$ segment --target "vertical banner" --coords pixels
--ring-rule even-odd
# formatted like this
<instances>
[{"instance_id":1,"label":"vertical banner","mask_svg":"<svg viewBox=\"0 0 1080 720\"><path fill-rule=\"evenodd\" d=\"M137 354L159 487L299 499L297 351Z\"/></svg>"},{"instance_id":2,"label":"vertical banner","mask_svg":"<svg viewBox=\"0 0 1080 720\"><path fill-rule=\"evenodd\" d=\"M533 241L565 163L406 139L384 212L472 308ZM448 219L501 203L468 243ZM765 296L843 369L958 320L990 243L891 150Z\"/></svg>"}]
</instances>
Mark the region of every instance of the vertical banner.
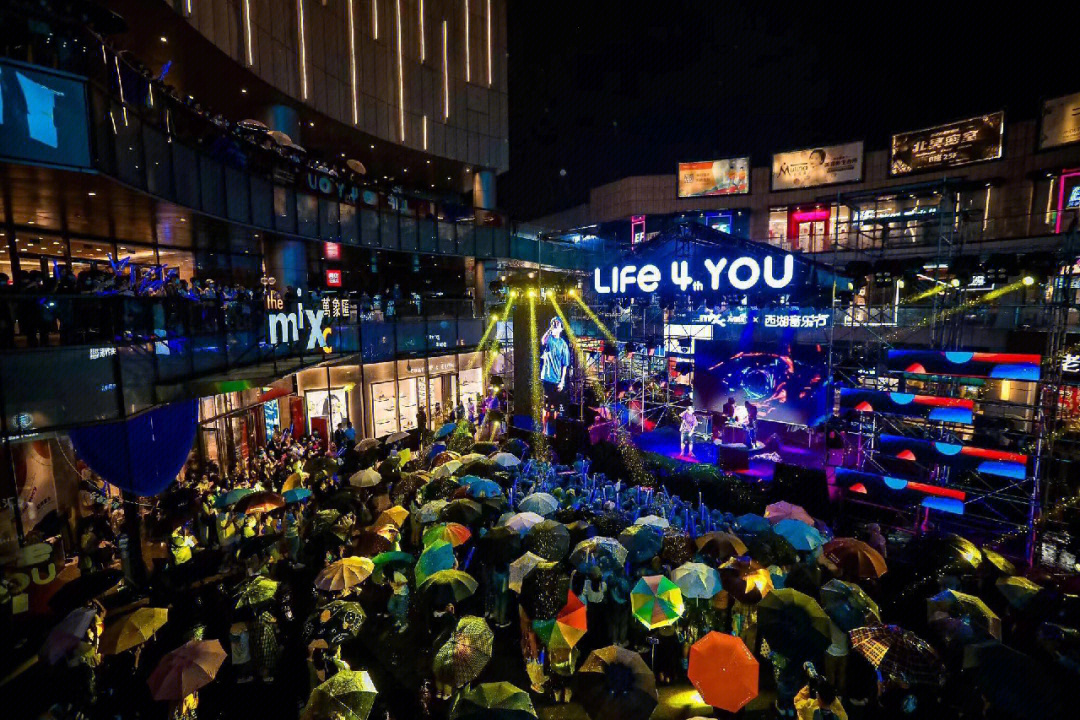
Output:
<instances>
[{"instance_id":1,"label":"vertical banner","mask_svg":"<svg viewBox=\"0 0 1080 720\"><path fill-rule=\"evenodd\" d=\"M53 460L48 441L38 440L12 446L15 461L17 486L19 490L19 502L24 532L31 531L49 512L57 509L57 500L53 472Z\"/></svg>"}]
</instances>

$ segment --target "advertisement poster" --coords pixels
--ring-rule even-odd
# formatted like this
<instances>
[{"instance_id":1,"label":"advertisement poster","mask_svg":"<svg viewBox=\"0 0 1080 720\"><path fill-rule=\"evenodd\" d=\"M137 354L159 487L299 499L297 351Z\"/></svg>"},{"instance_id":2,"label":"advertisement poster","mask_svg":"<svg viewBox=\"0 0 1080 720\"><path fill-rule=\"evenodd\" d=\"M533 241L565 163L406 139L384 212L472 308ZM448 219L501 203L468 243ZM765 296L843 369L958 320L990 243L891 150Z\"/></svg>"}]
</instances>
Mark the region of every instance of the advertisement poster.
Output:
<instances>
[{"instance_id":1,"label":"advertisement poster","mask_svg":"<svg viewBox=\"0 0 1080 720\"><path fill-rule=\"evenodd\" d=\"M890 166L890 174L896 176L926 170L954 167L1001 158L1003 149L1004 111L994 113L930 128L892 135Z\"/></svg>"},{"instance_id":2,"label":"advertisement poster","mask_svg":"<svg viewBox=\"0 0 1080 720\"><path fill-rule=\"evenodd\" d=\"M50 512L57 509L57 500L54 482L52 454L48 442L39 440L12 446L15 463L16 479L19 490L19 504L21 509L24 532L31 530Z\"/></svg>"},{"instance_id":3,"label":"advertisement poster","mask_svg":"<svg viewBox=\"0 0 1080 720\"><path fill-rule=\"evenodd\" d=\"M679 163L677 181L679 198L718 196L744 194L749 193L750 164L749 156L710 161Z\"/></svg>"},{"instance_id":4,"label":"advertisement poster","mask_svg":"<svg viewBox=\"0 0 1080 720\"><path fill-rule=\"evenodd\" d=\"M774 154L772 162L771 181L773 190L784 190L804 188L841 183L858 182L862 180L863 168L864 145L862 141L838 145L824 146Z\"/></svg>"},{"instance_id":5,"label":"advertisement poster","mask_svg":"<svg viewBox=\"0 0 1080 720\"><path fill-rule=\"evenodd\" d=\"M337 427L338 423L347 419L346 398L346 392L344 388L339 388L328 391L324 390L310 391L306 393L308 419L315 417L328 418L331 432Z\"/></svg>"},{"instance_id":6,"label":"advertisement poster","mask_svg":"<svg viewBox=\"0 0 1080 720\"><path fill-rule=\"evenodd\" d=\"M1080 141L1080 92L1044 101L1042 119L1040 128L1039 149L1046 149Z\"/></svg>"}]
</instances>

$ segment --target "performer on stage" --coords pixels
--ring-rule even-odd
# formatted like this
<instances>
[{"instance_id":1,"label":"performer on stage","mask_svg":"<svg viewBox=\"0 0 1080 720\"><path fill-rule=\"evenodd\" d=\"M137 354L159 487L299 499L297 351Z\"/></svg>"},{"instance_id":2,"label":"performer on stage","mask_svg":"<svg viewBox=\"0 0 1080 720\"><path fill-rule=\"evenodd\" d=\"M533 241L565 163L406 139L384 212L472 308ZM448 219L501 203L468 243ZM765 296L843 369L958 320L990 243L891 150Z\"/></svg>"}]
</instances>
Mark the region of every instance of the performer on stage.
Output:
<instances>
[{"instance_id":1,"label":"performer on stage","mask_svg":"<svg viewBox=\"0 0 1080 720\"><path fill-rule=\"evenodd\" d=\"M723 406L722 412L725 422L729 422L735 418L736 403L734 397L730 396L727 401Z\"/></svg>"},{"instance_id":2,"label":"performer on stage","mask_svg":"<svg viewBox=\"0 0 1080 720\"><path fill-rule=\"evenodd\" d=\"M751 448L755 447L756 437L756 424L758 413L757 407L748 400L744 402L747 414L746 431L746 445Z\"/></svg>"},{"instance_id":3,"label":"performer on stage","mask_svg":"<svg viewBox=\"0 0 1080 720\"><path fill-rule=\"evenodd\" d=\"M680 430L680 453L694 458L693 449L693 433L698 422L697 417L692 406L686 409L680 416L681 421Z\"/></svg>"}]
</instances>

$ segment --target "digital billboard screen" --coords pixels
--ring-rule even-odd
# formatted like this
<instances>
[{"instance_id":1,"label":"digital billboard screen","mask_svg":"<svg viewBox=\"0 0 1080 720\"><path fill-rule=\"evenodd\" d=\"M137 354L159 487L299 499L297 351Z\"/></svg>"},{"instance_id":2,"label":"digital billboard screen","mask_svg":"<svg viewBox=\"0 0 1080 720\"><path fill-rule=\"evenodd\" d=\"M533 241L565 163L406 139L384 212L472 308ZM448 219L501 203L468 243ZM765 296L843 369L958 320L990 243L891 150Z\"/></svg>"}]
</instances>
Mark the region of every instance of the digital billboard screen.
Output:
<instances>
[{"instance_id":1,"label":"digital billboard screen","mask_svg":"<svg viewBox=\"0 0 1080 720\"><path fill-rule=\"evenodd\" d=\"M90 168L89 135L85 83L76 77L26 66L4 60L0 65L0 156L17 160L70 167Z\"/></svg>"},{"instance_id":2,"label":"digital billboard screen","mask_svg":"<svg viewBox=\"0 0 1080 720\"><path fill-rule=\"evenodd\" d=\"M737 157L710 161L679 163L677 179L678 198L686 198L748 194L749 190L750 174L750 157Z\"/></svg>"},{"instance_id":3,"label":"digital billboard screen","mask_svg":"<svg viewBox=\"0 0 1080 720\"><path fill-rule=\"evenodd\" d=\"M892 135L890 166L890 174L896 176L922 171L954 167L1001 158L1003 149L1004 110L993 113L924 129Z\"/></svg>"},{"instance_id":4,"label":"digital billboard screen","mask_svg":"<svg viewBox=\"0 0 1080 720\"><path fill-rule=\"evenodd\" d=\"M864 147L863 142L859 141L839 145L821 146L788 152L773 154L771 180L773 190L784 190L806 188L841 183L858 182L862 180Z\"/></svg>"}]
</instances>

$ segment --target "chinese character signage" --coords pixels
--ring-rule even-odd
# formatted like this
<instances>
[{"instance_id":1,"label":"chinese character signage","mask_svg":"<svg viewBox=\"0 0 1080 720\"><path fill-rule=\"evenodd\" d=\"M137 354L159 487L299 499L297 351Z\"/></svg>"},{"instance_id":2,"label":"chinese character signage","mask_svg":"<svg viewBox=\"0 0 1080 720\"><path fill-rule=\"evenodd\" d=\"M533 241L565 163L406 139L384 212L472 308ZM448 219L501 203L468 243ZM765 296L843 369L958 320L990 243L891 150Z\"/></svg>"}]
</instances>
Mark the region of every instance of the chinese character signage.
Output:
<instances>
[{"instance_id":1,"label":"chinese character signage","mask_svg":"<svg viewBox=\"0 0 1080 720\"><path fill-rule=\"evenodd\" d=\"M861 181L864 150L863 142L859 141L840 145L824 146L789 152L773 154L771 181L773 190L785 190Z\"/></svg>"},{"instance_id":2,"label":"chinese character signage","mask_svg":"<svg viewBox=\"0 0 1080 720\"><path fill-rule=\"evenodd\" d=\"M954 167L1001 158L1003 149L1004 111L994 113L935 127L892 135L890 172L893 176L928 170Z\"/></svg>"},{"instance_id":3,"label":"chinese character signage","mask_svg":"<svg viewBox=\"0 0 1080 720\"><path fill-rule=\"evenodd\" d=\"M740 157L711 161L678 163L677 183L678 197L683 198L745 194L749 193L750 157Z\"/></svg>"},{"instance_id":4,"label":"chinese character signage","mask_svg":"<svg viewBox=\"0 0 1080 720\"><path fill-rule=\"evenodd\" d=\"M823 329L829 327L832 319L829 313L806 308L783 310L770 310L757 312L749 311L743 307L719 310L707 309L702 311L693 318L694 322L721 327L755 325L768 329ZM677 333L669 332L669 337L682 337ZM699 336L698 339L706 338L711 340L712 336L710 332L707 336ZM669 328L693 327L687 326L670 325Z\"/></svg>"},{"instance_id":5,"label":"chinese character signage","mask_svg":"<svg viewBox=\"0 0 1080 720\"><path fill-rule=\"evenodd\" d=\"M1066 381L1075 382L1080 381L1080 354L1066 353L1061 362L1061 369L1063 377Z\"/></svg>"},{"instance_id":6,"label":"chinese character signage","mask_svg":"<svg viewBox=\"0 0 1080 720\"><path fill-rule=\"evenodd\" d=\"M338 269L327 269L325 272L325 279L327 287L337 288L342 286L342 271Z\"/></svg>"},{"instance_id":7,"label":"chinese character signage","mask_svg":"<svg viewBox=\"0 0 1080 720\"><path fill-rule=\"evenodd\" d=\"M1080 141L1080 92L1044 101L1040 132L1039 149L1046 149Z\"/></svg>"}]
</instances>

